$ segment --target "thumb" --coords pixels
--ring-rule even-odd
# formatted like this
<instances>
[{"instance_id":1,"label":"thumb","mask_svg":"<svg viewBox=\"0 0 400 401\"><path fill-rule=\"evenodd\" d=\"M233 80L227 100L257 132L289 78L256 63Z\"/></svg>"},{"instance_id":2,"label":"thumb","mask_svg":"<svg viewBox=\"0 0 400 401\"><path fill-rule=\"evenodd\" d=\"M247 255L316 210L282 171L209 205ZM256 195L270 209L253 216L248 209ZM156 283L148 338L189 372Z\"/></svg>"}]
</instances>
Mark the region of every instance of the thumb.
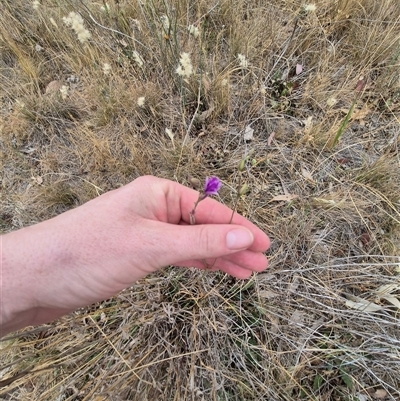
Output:
<instances>
[{"instance_id":1,"label":"thumb","mask_svg":"<svg viewBox=\"0 0 400 401\"><path fill-rule=\"evenodd\" d=\"M239 225L225 224L206 224L204 225L192 225L188 226L168 225L168 229L162 232L162 237L159 243L163 244L160 256L160 265L165 265L177 263L186 260L216 258L234 253L247 248L253 244L254 240L253 234L250 230Z\"/></svg>"}]
</instances>

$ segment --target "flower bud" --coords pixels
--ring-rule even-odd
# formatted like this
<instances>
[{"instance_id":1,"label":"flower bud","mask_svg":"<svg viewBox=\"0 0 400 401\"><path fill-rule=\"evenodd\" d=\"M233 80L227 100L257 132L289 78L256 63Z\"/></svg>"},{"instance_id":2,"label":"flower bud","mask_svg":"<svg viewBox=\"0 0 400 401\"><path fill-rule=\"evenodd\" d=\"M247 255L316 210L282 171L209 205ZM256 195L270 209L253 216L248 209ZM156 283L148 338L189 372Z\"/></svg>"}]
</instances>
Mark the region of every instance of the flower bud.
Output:
<instances>
[{"instance_id":1,"label":"flower bud","mask_svg":"<svg viewBox=\"0 0 400 401\"><path fill-rule=\"evenodd\" d=\"M242 159L239 164L238 166L238 170L241 172L245 170L245 168L246 158L244 159Z\"/></svg>"},{"instance_id":2,"label":"flower bud","mask_svg":"<svg viewBox=\"0 0 400 401\"><path fill-rule=\"evenodd\" d=\"M247 184L245 184L240 188L239 193L240 196L246 194L249 188Z\"/></svg>"},{"instance_id":3,"label":"flower bud","mask_svg":"<svg viewBox=\"0 0 400 401\"><path fill-rule=\"evenodd\" d=\"M190 184L192 185L194 189L200 189L201 187L201 183L199 179L192 177L189 180Z\"/></svg>"}]
</instances>

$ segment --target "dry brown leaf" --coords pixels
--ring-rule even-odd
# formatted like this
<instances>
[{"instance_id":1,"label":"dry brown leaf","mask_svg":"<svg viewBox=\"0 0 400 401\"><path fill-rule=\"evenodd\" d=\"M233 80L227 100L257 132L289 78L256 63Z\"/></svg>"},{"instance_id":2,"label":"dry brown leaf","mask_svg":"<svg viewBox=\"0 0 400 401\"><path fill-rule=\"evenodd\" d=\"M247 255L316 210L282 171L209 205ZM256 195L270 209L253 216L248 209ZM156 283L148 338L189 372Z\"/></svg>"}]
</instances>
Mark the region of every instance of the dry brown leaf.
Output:
<instances>
[{"instance_id":1,"label":"dry brown leaf","mask_svg":"<svg viewBox=\"0 0 400 401\"><path fill-rule=\"evenodd\" d=\"M356 300L358 301L346 300L346 305L350 308L358 310L361 312L374 312L382 309L382 306L376 304L372 302L356 297L354 297L358 299Z\"/></svg>"},{"instance_id":2,"label":"dry brown leaf","mask_svg":"<svg viewBox=\"0 0 400 401\"><path fill-rule=\"evenodd\" d=\"M313 199L315 202L324 204L329 206L333 206L336 205L336 202L332 199L317 198L313 198Z\"/></svg>"},{"instance_id":3,"label":"dry brown leaf","mask_svg":"<svg viewBox=\"0 0 400 401\"><path fill-rule=\"evenodd\" d=\"M400 303L399 299L392 295L385 295L380 298L384 299L399 309L400 309Z\"/></svg>"},{"instance_id":4,"label":"dry brown leaf","mask_svg":"<svg viewBox=\"0 0 400 401\"><path fill-rule=\"evenodd\" d=\"M175 148L174 141L174 135L171 129L167 128L165 130L166 135L167 134L171 141L173 146L173 148Z\"/></svg>"},{"instance_id":5,"label":"dry brown leaf","mask_svg":"<svg viewBox=\"0 0 400 401\"><path fill-rule=\"evenodd\" d=\"M301 168L301 172L304 178L305 178L310 181L315 182L310 172L305 168Z\"/></svg>"},{"instance_id":6,"label":"dry brown leaf","mask_svg":"<svg viewBox=\"0 0 400 401\"><path fill-rule=\"evenodd\" d=\"M253 138L254 129L249 125L247 125L245 129L244 138L244 140L252 140Z\"/></svg>"},{"instance_id":7,"label":"dry brown leaf","mask_svg":"<svg viewBox=\"0 0 400 401\"><path fill-rule=\"evenodd\" d=\"M46 86L45 93L48 94L54 93L58 92L63 84L62 81L57 80L53 80Z\"/></svg>"},{"instance_id":8,"label":"dry brown leaf","mask_svg":"<svg viewBox=\"0 0 400 401\"><path fill-rule=\"evenodd\" d=\"M386 284L381 286L374 291L380 296L388 294L392 294L392 293L400 290L400 284L396 283L392 284Z\"/></svg>"},{"instance_id":9,"label":"dry brown leaf","mask_svg":"<svg viewBox=\"0 0 400 401\"><path fill-rule=\"evenodd\" d=\"M271 144L275 135L275 132L272 132L269 136L267 140L267 145L270 146L271 146Z\"/></svg>"},{"instance_id":10,"label":"dry brown leaf","mask_svg":"<svg viewBox=\"0 0 400 401\"><path fill-rule=\"evenodd\" d=\"M398 283L395 283L391 284L386 284L381 286L375 290L376 293L379 298L387 301L397 308L399 308L400 310L400 304L399 295L393 295L393 293L399 291L400 289L400 284Z\"/></svg>"},{"instance_id":11,"label":"dry brown leaf","mask_svg":"<svg viewBox=\"0 0 400 401\"><path fill-rule=\"evenodd\" d=\"M298 198L298 195L292 194L287 194L285 195L279 195L275 196L270 200L273 201L290 201Z\"/></svg>"},{"instance_id":12,"label":"dry brown leaf","mask_svg":"<svg viewBox=\"0 0 400 401\"><path fill-rule=\"evenodd\" d=\"M382 399L386 397L387 397L388 393L383 389L379 389L377 390L376 390L374 394L372 394L373 397L378 399Z\"/></svg>"},{"instance_id":13,"label":"dry brown leaf","mask_svg":"<svg viewBox=\"0 0 400 401\"><path fill-rule=\"evenodd\" d=\"M299 310L295 310L294 312L289 319L288 323L291 325L303 324L306 314L305 312Z\"/></svg>"},{"instance_id":14,"label":"dry brown leaf","mask_svg":"<svg viewBox=\"0 0 400 401\"><path fill-rule=\"evenodd\" d=\"M366 84L366 80L364 76L360 76L355 89L356 92L360 92L364 89Z\"/></svg>"},{"instance_id":15,"label":"dry brown leaf","mask_svg":"<svg viewBox=\"0 0 400 401\"><path fill-rule=\"evenodd\" d=\"M31 179L36 183L40 185L43 183L43 178L40 176L32 176Z\"/></svg>"}]
</instances>

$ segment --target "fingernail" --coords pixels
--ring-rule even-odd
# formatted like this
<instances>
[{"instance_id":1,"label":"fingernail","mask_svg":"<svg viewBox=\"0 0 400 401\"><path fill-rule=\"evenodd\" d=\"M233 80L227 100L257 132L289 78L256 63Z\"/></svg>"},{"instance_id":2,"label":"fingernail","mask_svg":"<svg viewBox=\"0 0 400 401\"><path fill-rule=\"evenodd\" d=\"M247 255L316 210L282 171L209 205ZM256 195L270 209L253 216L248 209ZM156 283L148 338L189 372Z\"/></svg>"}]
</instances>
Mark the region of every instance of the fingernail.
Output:
<instances>
[{"instance_id":1,"label":"fingernail","mask_svg":"<svg viewBox=\"0 0 400 401\"><path fill-rule=\"evenodd\" d=\"M254 239L254 238L251 232L245 229L234 229L230 231L229 231L226 236L226 244L229 249L233 250L237 250L245 248L249 246L253 243Z\"/></svg>"}]
</instances>

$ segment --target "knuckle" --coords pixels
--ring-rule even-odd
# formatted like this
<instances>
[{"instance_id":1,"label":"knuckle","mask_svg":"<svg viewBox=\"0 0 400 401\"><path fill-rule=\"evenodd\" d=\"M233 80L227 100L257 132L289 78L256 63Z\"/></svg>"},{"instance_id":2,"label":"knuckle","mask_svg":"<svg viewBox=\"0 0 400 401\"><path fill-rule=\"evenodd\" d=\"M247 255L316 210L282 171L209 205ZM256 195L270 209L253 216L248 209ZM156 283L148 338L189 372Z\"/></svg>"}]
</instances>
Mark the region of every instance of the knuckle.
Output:
<instances>
[{"instance_id":1,"label":"knuckle","mask_svg":"<svg viewBox=\"0 0 400 401\"><path fill-rule=\"evenodd\" d=\"M201 253L205 253L208 255L212 254L215 246L215 238L212 238L210 230L208 230L206 226L204 226L200 228L199 242L199 249Z\"/></svg>"}]
</instances>

